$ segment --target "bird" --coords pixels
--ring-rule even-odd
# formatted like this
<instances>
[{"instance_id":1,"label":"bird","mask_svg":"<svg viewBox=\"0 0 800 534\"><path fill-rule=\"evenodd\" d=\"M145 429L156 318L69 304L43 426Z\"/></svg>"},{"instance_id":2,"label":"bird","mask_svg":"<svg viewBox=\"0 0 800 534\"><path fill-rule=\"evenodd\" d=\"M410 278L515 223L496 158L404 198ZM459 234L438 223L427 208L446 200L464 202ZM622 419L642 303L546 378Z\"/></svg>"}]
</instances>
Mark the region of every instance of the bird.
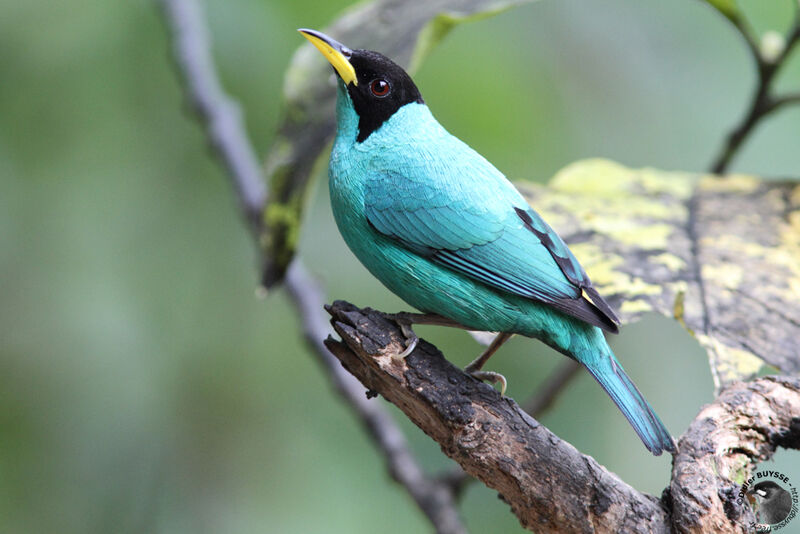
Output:
<instances>
[{"instance_id":1,"label":"bird","mask_svg":"<svg viewBox=\"0 0 800 534\"><path fill-rule=\"evenodd\" d=\"M782 522L788 516L792 509L792 497L789 491L783 488L774 481L766 481L756 484L749 493L758 504L758 521L763 524L771 525L775 525Z\"/></svg>"},{"instance_id":2,"label":"bird","mask_svg":"<svg viewBox=\"0 0 800 534\"><path fill-rule=\"evenodd\" d=\"M433 116L415 83L402 67L376 51L349 48L322 32L305 28L297 30L332 64L336 81L336 132L331 151L328 176L332 213L345 243L373 276L421 314L396 314L404 333L412 340L400 357L408 356L417 341L410 324L448 324L471 330L498 333L486 351L464 370L480 379L507 382L500 374L480 370L492 354L514 333L539 340L583 365L610 396L650 452L659 456L663 451L676 452L671 434L622 368L602 332L618 333L619 320L592 284L584 269L557 233L531 207L510 181L484 157L447 131Z\"/></svg>"}]
</instances>

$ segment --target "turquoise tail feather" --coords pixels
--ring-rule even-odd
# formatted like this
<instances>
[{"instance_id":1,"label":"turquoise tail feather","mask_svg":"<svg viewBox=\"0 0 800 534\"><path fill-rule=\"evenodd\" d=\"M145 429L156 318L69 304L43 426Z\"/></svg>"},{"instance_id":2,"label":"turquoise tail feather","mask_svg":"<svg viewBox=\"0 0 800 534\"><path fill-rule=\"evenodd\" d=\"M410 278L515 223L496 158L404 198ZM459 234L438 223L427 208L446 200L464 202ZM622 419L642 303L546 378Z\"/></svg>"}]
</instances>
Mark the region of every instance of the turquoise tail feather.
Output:
<instances>
[{"instance_id":1,"label":"turquoise tail feather","mask_svg":"<svg viewBox=\"0 0 800 534\"><path fill-rule=\"evenodd\" d=\"M614 357L605 357L586 366L589 371L608 394L630 423L648 450L655 455L659 455L664 451L675 452L675 444L669 432L654 411Z\"/></svg>"}]
</instances>

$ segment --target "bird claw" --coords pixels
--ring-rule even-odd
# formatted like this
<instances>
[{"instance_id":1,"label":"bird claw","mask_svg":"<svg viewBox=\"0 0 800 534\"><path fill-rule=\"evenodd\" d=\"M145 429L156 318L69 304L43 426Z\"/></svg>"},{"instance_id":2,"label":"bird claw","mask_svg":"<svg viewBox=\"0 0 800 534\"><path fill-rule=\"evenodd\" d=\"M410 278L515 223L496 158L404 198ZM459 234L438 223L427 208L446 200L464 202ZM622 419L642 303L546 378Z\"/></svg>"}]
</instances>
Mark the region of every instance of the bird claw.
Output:
<instances>
[{"instance_id":1,"label":"bird claw","mask_svg":"<svg viewBox=\"0 0 800 534\"><path fill-rule=\"evenodd\" d=\"M482 354L463 369L466 373L482 381L488 381L494 384L501 383L501 395L504 395L507 388L507 381L504 376L496 372L488 371L481 371L481 369L488 360L513 334L506 332L501 332L496 335L494 339Z\"/></svg>"},{"instance_id":2,"label":"bird claw","mask_svg":"<svg viewBox=\"0 0 800 534\"><path fill-rule=\"evenodd\" d=\"M404 359L412 353L415 349L418 343L418 337L412 332L413 337L409 340L406 348L404 351L397 355L397 359Z\"/></svg>"},{"instance_id":3,"label":"bird claw","mask_svg":"<svg viewBox=\"0 0 800 534\"><path fill-rule=\"evenodd\" d=\"M414 332L412 328L412 324L420 324L446 326L464 328L464 327L457 323L440 315L427 313L397 312L399 313L383 314L386 318L392 320L398 324L407 340L406 350L394 357L398 359L404 359L414 351L418 343L419 339Z\"/></svg>"},{"instance_id":4,"label":"bird claw","mask_svg":"<svg viewBox=\"0 0 800 534\"><path fill-rule=\"evenodd\" d=\"M500 392L504 397L507 387L507 380L502 374L491 371L480 371L478 370L472 371L465 368L465 372L478 380L490 382L493 384L500 383L501 385Z\"/></svg>"},{"instance_id":5,"label":"bird claw","mask_svg":"<svg viewBox=\"0 0 800 534\"><path fill-rule=\"evenodd\" d=\"M418 343L419 339L411 327L411 321L399 317L395 317L395 320L400 327L401 331L406 339L407 343L405 350L397 355L396 358L401 360L404 359L414 351Z\"/></svg>"}]
</instances>

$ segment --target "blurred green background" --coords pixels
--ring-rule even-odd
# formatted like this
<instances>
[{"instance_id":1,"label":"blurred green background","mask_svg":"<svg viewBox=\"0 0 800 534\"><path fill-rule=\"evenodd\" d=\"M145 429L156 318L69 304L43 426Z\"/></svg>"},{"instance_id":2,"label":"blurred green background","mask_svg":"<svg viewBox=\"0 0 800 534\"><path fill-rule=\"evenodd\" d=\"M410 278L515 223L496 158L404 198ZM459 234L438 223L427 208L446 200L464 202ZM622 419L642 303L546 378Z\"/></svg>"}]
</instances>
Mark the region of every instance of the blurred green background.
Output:
<instances>
[{"instance_id":1,"label":"blurred green background","mask_svg":"<svg viewBox=\"0 0 800 534\"><path fill-rule=\"evenodd\" d=\"M430 529L407 495L389 480L381 461L357 422L335 397L300 337L293 311L281 289L262 302L253 297L257 279L254 253L223 171L210 154L203 132L187 110L169 58L167 34L155 3L147 1L112 2L28 0L0 4L0 531L5 533L206 532L416 532ZM706 170L725 133L742 115L755 78L743 44L724 19L697 0L544 0L456 29L426 62L415 78L438 120L513 178L543 181L572 160L601 155L630 166ZM302 43L296 27L322 28L348 4L341 0L206 0L216 59L227 90L241 101L255 146L264 154L280 117L282 76L293 50ZM674 434L682 433L702 404L712 399L712 383L703 352L675 322L653 315L614 338L614 350ZM581 374L543 419L545 425L641 490L659 494L669 479L669 458L652 458L589 375ZM300 247L306 263L331 289L331 297L393 311L407 308L368 275L343 245L330 215L321 164ZM800 176L800 108L794 107L769 118L745 146L732 169L770 176ZM561 360L536 341L515 339L493 361L493 368L510 378L509 395L523 401ZM477 484L469 487L462 510L473 532L519 532L518 522L493 492ZM742 1L758 32L787 28L791 15L790 1ZM480 349L466 334L445 329L419 328L455 362L464 366ZM430 440L401 417L415 451L428 469L441 471L451 465ZM795 56L777 86L800 88L800 62ZM781 453L777 465L791 476L800 476L798 454Z\"/></svg>"}]
</instances>

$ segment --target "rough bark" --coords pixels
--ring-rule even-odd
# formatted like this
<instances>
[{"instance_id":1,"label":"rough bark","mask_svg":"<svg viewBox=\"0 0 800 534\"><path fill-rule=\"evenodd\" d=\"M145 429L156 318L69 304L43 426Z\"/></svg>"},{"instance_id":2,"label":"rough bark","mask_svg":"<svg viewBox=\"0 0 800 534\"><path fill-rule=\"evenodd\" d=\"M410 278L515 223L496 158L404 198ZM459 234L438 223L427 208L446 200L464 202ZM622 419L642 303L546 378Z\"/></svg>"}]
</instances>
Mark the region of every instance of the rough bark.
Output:
<instances>
[{"instance_id":1,"label":"rough bark","mask_svg":"<svg viewBox=\"0 0 800 534\"><path fill-rule=\"evenodd\" d=\"M341 342L329 337L325 344L350 372L373 394L379 394L398 407L468 473L497 491L526 529L541 532L598 533L743 532L754 517L748 506L736 501L740 489L735 480L745 480L756 462L770 458L777 446L800 448L800 418L791 414L800 414L800 378L766 377L750 383L739 383L726 390L714 403L704 407L681 440L674 462L673 479L662 500L638 491L549 431L508 398L449 363L435 347L421 339L415 351L403 360L396 356L403 350L406 342L398 326L379 312L336 300L328 309Z\"/></svg>"},{"instance_id":2,"label":"rough bark","mask_svg":"<svg viewBox=\"0 0 800 534\"><path fill-rule=\"evenodd\" d=\"M751 509L739 496L741 484L749 475L750 466L771 458L777 446L795 449L800 448L800 380L796 377L765 377L753 382L735 384L727 389L712 403L703 408L678 443L679 451L674 460L670 492L673 514L674 532L679 533L748 533L753 531L748 526L754 519Z\"/></svg>"},{"instance_id":3,"label":"rough bark","mask_svg":"<svg viewBox=\"0 0 800 534\"><path fill-rule=\"evenodd\" d=\"M327 340L326 345L368 389L377 392L397 406L467 472L498 492L526 528L542 532L606 532L669 533L669 518L666 510L658 499L639 492L568 443L560 439L522 410L512 399L502 396L493 388L467 375L446 360L434 346L421 339L414 353L403 360L395 356L403 350L404 339L398 327L378 312L368 309L360 310L348 303L338 301L328 308L333 317L332 325L344 341Z\"/></svg>"}]
</instances>

